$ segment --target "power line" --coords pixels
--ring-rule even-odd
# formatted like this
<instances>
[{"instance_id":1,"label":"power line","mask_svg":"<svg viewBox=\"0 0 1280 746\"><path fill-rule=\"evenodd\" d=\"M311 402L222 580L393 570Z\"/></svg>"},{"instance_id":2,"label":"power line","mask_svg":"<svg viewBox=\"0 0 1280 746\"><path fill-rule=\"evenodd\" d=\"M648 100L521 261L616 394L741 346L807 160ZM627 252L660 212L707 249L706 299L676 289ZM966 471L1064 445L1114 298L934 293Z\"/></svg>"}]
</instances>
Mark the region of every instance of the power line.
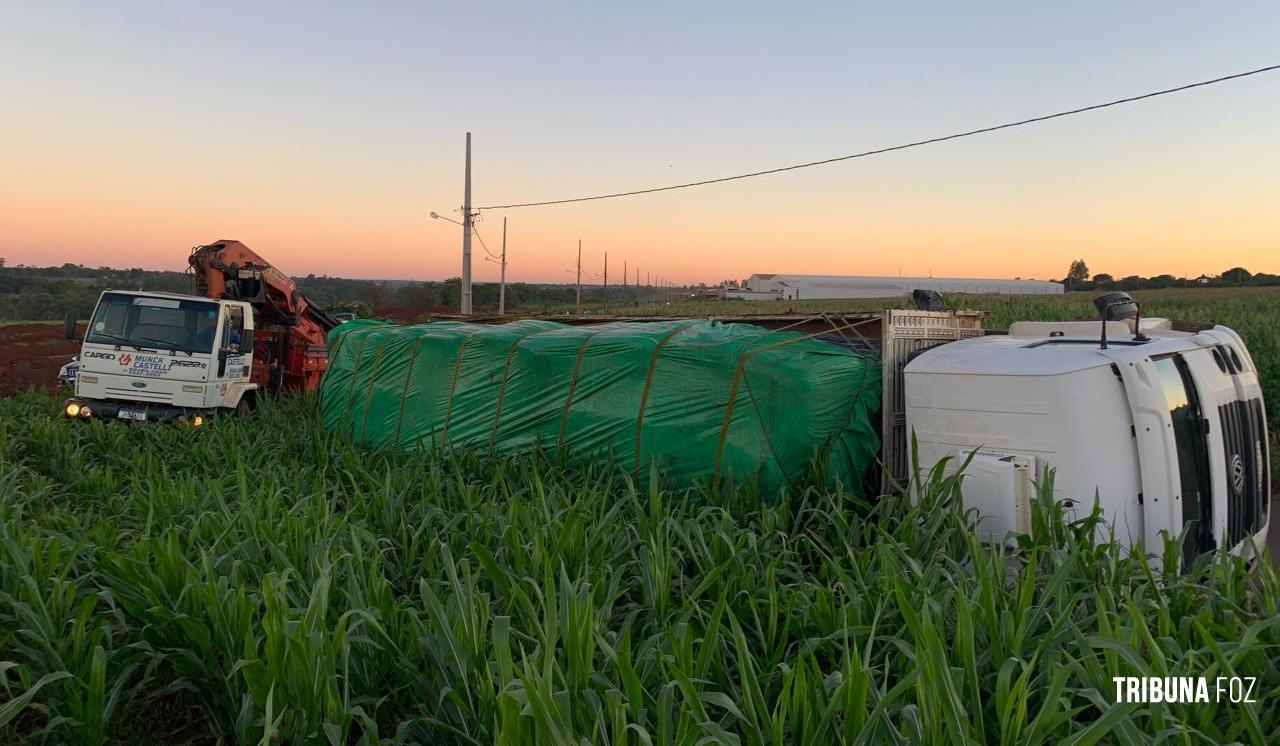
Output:
<instances>
[{"instance_id":1,"label":"power line","mask_svg":"<svg viewBox=\"0 0 1280 746\"><path fill-rule=\"evenodd\" d=\"M476 228L473 221L472 228L472 232L480 242L486 254L491 258L495 260L499 259L498 255L489 250L479 233L478 228Z\"/></svg>"},{"instance_id":2,"label":"power line","mask_svg":"<svg viewBox=\"0 0 1280 746\"><path fill-rule=\"evenodd\" d=\"M497 205L473 208L479 210L493 210L543 206L626 197L702 186L802 169L942 142L1040 122L1134 102L1255 75L1280 69L1280 63L1266 67L1135 96L998 125L832 158L724 177L652 188L590 196L554 200Z\"/></svg>"}]
</instances>

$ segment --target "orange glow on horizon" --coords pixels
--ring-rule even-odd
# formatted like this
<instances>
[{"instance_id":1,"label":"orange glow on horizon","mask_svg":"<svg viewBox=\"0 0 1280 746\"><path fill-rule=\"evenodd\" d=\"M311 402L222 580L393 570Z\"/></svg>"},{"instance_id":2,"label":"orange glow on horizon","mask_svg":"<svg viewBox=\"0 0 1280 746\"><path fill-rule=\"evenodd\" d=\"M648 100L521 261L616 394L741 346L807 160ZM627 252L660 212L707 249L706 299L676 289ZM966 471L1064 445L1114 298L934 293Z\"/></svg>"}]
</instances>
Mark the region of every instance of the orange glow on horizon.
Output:
<instances>
[{"instance_id":1,"label":"orange glow on horizon","mask_svg":"<svg viewBox=\"0 0 1280 746\"><path fill-rule=\"evenodd\" d=\"M919 225L906 210L878 212L876 219L861 225L786 224L775 216L737 215L734 206L724 203L689 225L655 224L641 216L593 216L583 207L568 221L554 210L509 212L509 282L571 282L578 236L582 236L584 281L603 272L603 251L610 252L610 284L620 283L624 260L632 283L636 270L683 284L745 278L755 272L922 276L1060 278L1073 258L1083 257L1095 273L1194 276L1242 265L1252 271L1280 273L1280 256L1272 237L1280 235L1280 219L1264 205L1235 207L1233 215L1205 215L1173 225L1128 208L1102 209L1072 223L1046 215L1023 214L1014 220L1002 220L995 210L931 210L933 225ZM29 182L22 195L3 194L4 203L18 208L0 218L0 253L10 265L55 265L67 262L98 266L183 270L189 247L221 238L240 239L293 275L320 274L355 278L439 280L460 274L460 227L426 218L426 211L407 204L386 206L330 204L330 210L290 204L278 210L242 203L211 207L205 194L186 200L144 189L89 194L37 192ZM500 252L501 216L495 212L476 225L491 252ZM473 275L476 281L497 281L497 264L485 262L481 243L473 240ZM1170 208L1153 204L1152 213Z\"/></svg>"},{"instance_id":2,"label":"orange glow on horizon","mask_svg":"<svg viewBox=\"0 0 1280 746\"><path fill-rule=\"evenodd\" d=\"M603 194L699 181L876 149L1097 103L1254 68L1274 57L1278 4L1139 6L1113 4L1088 11L1044 3L1001 7L829 4L799 13L778 4L746 4L730 14L648 5L579 8L573 5L309 4L306 13L234 1L210 4L22 4L0 28L11 74L0 78L7 116L0 120L0 253L8 264L112 266L183 270L189 247L221 238L240 239L292 275L433 280L460 275L460 227L427 217L431 209L454 217L462 198L464 132L473 132L474 204L500 204ZM608 250L611 284L626 267L679 283L714 283L762 272L1060 279L1078 257L1095 273L1196 276L1235 267L1280 274L1279 71L1046 122L833 164L680 191L510 211L509 280L570 283L577 241L582 238L584 278L596 283ZM500 249L502 212L488 211L478 232L493 253ZM499 272L476 241L472 276L494 282Z\"/></svg>"}]
</instances>

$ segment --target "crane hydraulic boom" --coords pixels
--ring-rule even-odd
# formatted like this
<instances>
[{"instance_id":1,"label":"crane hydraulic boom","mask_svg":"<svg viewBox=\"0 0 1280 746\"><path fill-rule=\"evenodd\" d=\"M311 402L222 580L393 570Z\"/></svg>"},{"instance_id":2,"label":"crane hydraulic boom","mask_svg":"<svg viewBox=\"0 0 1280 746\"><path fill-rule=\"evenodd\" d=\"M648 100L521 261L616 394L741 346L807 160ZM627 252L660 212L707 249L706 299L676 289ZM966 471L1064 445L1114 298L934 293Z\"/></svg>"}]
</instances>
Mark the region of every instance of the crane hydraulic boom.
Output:
<instances>
[{"instance_id":1,"label":"crane hydraulic boom","mask_svg":"<svg viewBox=\"0 0 1280 746\"><path fill-rule=\"evenodd\" d=\"M299 290L295 282L241 242L234 240L221 240L193 248L189 261L195 284L195 294L212 299L240 300L250 303L254 311L256 345L250 380L272 393L281 389L308 390L316 389L327 366L326 336L339 322L326 312L312 304Z\"/></svg>"}]
</instances>

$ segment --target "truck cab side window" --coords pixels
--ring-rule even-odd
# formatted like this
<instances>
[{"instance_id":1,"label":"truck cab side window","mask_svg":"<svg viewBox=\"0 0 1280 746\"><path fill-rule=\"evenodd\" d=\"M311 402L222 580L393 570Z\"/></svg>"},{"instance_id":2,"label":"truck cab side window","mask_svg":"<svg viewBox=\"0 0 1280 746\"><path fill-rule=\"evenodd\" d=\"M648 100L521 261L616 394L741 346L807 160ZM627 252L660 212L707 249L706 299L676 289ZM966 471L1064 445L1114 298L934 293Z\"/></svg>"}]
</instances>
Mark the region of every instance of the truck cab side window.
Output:
<instances>
[{"instance_id":1,"label":"truck cab side window","mask_svg":"<svg viewBox=\"0 0 1280 746\"><path fill-rule=\"evenodd\" d=\"M244 326L244 322L242 309L236 307L228 308L223 337L223 347L232 352L239 352Z\"/></svg>"}]
</instances>

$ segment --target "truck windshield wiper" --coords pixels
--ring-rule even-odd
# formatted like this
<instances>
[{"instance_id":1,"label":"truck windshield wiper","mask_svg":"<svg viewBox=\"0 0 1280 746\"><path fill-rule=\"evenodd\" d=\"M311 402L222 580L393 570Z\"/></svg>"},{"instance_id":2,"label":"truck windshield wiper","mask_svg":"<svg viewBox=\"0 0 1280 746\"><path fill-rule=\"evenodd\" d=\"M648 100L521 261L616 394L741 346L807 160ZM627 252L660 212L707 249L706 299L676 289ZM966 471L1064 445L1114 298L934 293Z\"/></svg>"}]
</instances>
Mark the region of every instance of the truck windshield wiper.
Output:
<instances>
[{"instance_id":1,"label":"truck windshield wiper","mask_svg":"<svg viewBox=\"0 0 1280 746\"><path fill-rule=\"evenodd\" d=\"M96 332L92 335L95 337L105 337L117 341L121 344L132 347L136 350L142 351L142 347L141 347L128 338L113 334L104 332Z\"/></svg>"},{"instance_id":2,"label":"truck windshield wiper","mask_svg":"<svg viewBox=\"0 0 1280 746\"><path fill-rule=\"evenodd\" d=\"M137 339L147 343L151 343L158 348L167 348L171 353L175 353L177 349L177 345L171 342L145 337L138 337Z\"/></svg>"}]
</instances>

